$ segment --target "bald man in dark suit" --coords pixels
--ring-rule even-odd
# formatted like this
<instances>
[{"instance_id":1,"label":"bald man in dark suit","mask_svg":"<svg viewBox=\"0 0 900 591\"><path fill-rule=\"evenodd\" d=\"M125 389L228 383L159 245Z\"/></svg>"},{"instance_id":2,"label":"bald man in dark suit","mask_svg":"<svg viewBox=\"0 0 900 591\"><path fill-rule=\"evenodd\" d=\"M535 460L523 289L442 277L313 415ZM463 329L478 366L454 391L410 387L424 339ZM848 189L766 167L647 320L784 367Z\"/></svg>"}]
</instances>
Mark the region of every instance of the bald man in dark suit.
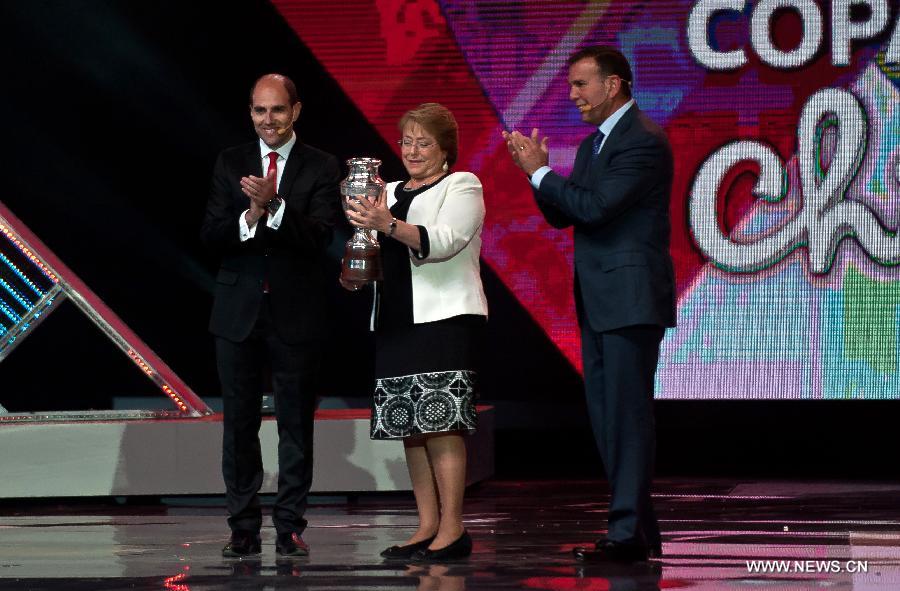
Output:
<instances>
[{"instance_id":1,"label":"bald man in dark suit","mask_svg":"<svg viewBox=\"0 0 900 591\"><path fill-rule=\"evenodd\" d=\"M322 261L341 207L338 186L340 171L335 157L302 143L292 129L302 109L294 84L285 76L273 74L259 78L251 91L250 115L259 140L222 151L216 163L201 236L205 245L221 258L209 327L216 340L217 366L223 393L224 428L223 467L231 540L222 551L225 557L246 557L260 554L261 512L258 495L264 477L258 433L261 423L261 403L264 370L269 369L272 380L278 429L279 481L273 516L276 533L276 551L279 557L306 556L310 549L301 536L308 522L303 517L312 480L315 389L322 357L322 343L328 332L326 298L329 279L324 276Z\"/></svg>"}]
</instances>

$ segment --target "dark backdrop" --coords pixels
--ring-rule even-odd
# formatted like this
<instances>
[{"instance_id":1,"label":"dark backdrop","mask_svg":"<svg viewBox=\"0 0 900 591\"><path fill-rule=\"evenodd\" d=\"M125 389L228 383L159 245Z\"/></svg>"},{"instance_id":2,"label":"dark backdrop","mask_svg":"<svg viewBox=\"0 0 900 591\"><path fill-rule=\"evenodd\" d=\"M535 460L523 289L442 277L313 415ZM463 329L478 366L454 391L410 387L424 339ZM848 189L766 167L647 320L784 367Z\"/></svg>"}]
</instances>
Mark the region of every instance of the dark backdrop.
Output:
<instances>
[{"instance_id":1,"label":"dark backdrop","mask_svg":"<svg viewBox=\"0 0 900 591\"><path fill-rule=\"evenodd\" d=\"M341 158L367 154L383 158L382 176L389 180L403 177L402 164L267 1L230 2L118 1L5 2L0 9L5 28L2 41L4 140L1 199L103 299L202 397L218 396L212 341L206 331L215 262L201 250L198 238L212 165L220 149L254 138L247 107L250 84L261 74L279 70L296 80L304 107L297 130L302 139ZM900 471L886 450L894 448L898 406L891 402L667 402L658 404L660 474L723 475L896 477ZM483 273L491 311L483 368L484 401L497 405L497 456L499 473L513 476L598 476L600 469L582 401L581 379L487 267ZM158 395L148 380L69 304L64 304L0 366L0 402L10 410L110 408L113 397ZM344 291L333 285L334 339L327 344L328 368L322 394L347 398L365 407L371 380L371 340L367 332L368 299ZM337 237L331 249L334 276L345 235Z\"/></svg>"}]
</instances>

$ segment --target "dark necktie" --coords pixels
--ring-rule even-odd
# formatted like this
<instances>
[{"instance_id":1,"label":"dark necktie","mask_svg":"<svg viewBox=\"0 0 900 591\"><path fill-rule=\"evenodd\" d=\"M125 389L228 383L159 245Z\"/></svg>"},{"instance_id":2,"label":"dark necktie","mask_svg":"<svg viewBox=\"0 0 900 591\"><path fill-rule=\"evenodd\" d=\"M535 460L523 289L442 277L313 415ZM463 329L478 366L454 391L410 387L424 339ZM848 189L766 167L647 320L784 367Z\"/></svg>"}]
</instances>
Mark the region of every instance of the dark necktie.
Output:
<instances>
[{"instance_id":1,"label":"dark necktie","mask_svg":"<svg viewBox=\"0 0 900 591\"><path fill-rule=\"evenodd\" d=\"M602 143L605 136L603 132L598 130L598 131L593 140L592 151L593 158L596 159L599 155Z\"/></svg>"}]
</instances>

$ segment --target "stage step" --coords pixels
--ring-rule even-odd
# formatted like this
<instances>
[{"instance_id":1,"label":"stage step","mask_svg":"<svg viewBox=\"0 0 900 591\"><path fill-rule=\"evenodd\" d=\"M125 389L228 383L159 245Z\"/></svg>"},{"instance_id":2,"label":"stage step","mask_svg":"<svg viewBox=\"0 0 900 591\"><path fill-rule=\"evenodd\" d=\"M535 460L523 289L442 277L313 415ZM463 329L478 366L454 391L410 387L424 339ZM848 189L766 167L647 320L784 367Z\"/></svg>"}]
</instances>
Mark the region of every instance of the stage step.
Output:
<instances>
[{"instance_id":1,"label":"stage step","mask_svg":"<svg viewBox=\"0 0 900 591\"><path fill-rule=\"evenodd\" d=\"M224 493L221 468L222 415L216 414L208 417L143 420L70 421L3 423L0 428L0 498L154 495L207 495ZM411 490L401 441L372 441L369 437L369 411L361 409L320 410L316 412L313 493L343 493ZM478 406L478 431L468 438L468 484L489 478L494 472L494 408L489 406ZM263 419L260 435L265 475L261 492L275 493L277 485L277 428L273 417Z\"/></svg>"}]
</instances>

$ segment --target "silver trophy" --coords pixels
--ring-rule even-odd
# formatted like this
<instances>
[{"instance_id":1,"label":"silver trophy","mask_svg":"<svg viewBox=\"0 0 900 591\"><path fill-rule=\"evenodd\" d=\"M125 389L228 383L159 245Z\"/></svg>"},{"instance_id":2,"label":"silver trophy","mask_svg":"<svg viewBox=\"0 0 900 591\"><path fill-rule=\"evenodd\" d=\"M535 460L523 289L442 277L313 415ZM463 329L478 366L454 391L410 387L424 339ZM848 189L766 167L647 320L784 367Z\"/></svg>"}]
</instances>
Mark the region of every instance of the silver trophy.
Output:
<instances>
[{"instance_id":1,"label":"silver trophy","mask_svg":"<svg viewBox=\"0 0 900 591\"><path fill-rule=\"evenodd\" d=\"M346 244L344 256L342 260L341 280L352 287L357 288L368 283L382 279L381 250L375 232L356 227L354 233ZM366 198L371 204L375 202L384 190L385 183L378 174L378 168L381 163L380 159L359 157L346 160L349 170L348 177L340 183L340 190L343 197L342 202L345 213L349 208L348 199L359 201Z\"/></svg>"}]
</instances>

